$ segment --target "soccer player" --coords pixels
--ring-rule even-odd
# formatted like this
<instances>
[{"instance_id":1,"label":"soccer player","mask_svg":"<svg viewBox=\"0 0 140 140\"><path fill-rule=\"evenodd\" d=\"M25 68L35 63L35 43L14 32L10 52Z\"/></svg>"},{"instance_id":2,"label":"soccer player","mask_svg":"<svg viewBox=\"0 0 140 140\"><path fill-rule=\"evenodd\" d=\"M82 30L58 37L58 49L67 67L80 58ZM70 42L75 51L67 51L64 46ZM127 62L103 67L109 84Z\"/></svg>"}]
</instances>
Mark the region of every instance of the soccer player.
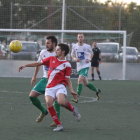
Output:
<instances>
[{"instance_id":1,"label":"soccer player","mask_svg":"<svg viewBox=\"0 0 140 140\"><path fill-rule=\"evenodd\" d=\"M92 83L88 82L87 75L88 75L89 67L91 67L91 63L90 60L92 59L93 55L92 49L90 45L83 43L84 39L84 35L83 33L79 33L77 37L78 43L74 44L72 49L71 56L76 62L77 64L77 70L79 74L78 83L77 92L80 97L82 90L82 84L83 84L93 91L95 91L97 96L97 100L99 99L99 95L101 91L101 90L96 88ZM71 99L73 102L78 103L78 99L74 100L76 99Z\"/></svg>"},{"instance_id":2,"label":"soccer player","mask_svg":"<svg viewBox=\"0 0 140 140\"><path fill-rule=\"evenodd\" d=\"M94 67L96 67L96 70L98 74L100 81L101 79L99 68L99 62L101 65L101 52L99 48L98 49L97 44L95 41L93 44L94 48L92 49L93 53L93 56L91 62L91 71L92 77L92 81L94 81Z\"/></svg>"},{"instance_id":3,"label":"soccer player","mask_svg":"<svg viewBox=\"0 0 140 140\"><path fill-rule=\"evenodd\" d=\"M41 95L45 94L45 90L47 82L48 77L48 73L49 67L45 66L43 66L43 77L34 87L31 91L29 95L29 97L33 105L37 107L41 112L40 116L36 119L36 122L41 122L43 120L44 116L45 116L49 113L48 112L42 105L40 101L37 97L40 95ZM50 56L54 56L56 55L55 51L56 51L57 42L57 38L54 36L48 36L46 39L46 49L42 50L38 59L38 62L40 62L44 59ZM36 77L38 72L39 71L41 66L37 66L39 67L36 67L34 74L31 80L31 84L32 86L35 81L36 81ZM58 101L55 101L54 106L55 109L57 113L57 115L60 121L60 105L56 102ZM55 126L57 125L53 122L50 126Z\"/></svg>"},{"instance_id":4,"label":"soccer player","mask_svg":"<svg viewBox=\"0 0 140 140\"><path fill-rule=\"evenodd\" d=\"M48 76L48 81L47 86L45 92L45 97L48 109L52 118L57 125L57 127L52 131L61 131L63 130L63 126L62 126L60 121L59 120L55 110L53 106L54 101L57 99L59 105L63 106L64 107L70 111L74 113L73 114L76 118L78 122L81 120L81 116L78 112L77 108L73 106L67 101L66 102L65 98L67 94L66 87L67 84L71 94L75 97L73 98L78 99L77 97L77 93L73 91L72 84L70 78L71 70L71 66L69 62L65 60L65 56L69 53L69 49L68 45L64 44L61 43L60 45L59 43L56 52L56 56L51 56L44 59L40 62L33 63L24 65L19 67L19 71L26 67L35 67L43 65L47 65L45 66L49 67Z\"/></svg>"}]
</instances>

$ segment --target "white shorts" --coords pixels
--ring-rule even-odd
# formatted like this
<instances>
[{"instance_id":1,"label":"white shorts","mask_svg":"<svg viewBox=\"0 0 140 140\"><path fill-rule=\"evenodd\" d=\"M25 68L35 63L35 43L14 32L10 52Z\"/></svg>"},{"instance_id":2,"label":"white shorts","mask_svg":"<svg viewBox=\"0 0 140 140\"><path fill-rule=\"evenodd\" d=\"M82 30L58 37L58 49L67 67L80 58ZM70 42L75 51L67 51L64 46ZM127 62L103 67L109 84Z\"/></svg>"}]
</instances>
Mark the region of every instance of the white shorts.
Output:
<instances>
[{"instance_id":1,"label":"white shorts","mask_svg":"<svg viewBox=\"0 0 140 140\"><path fill-rule=\"evenodd\" d=\"M46 88L45 91L45 96L49 95L50 96L54 98L56 100L57 99L57 95L60 93L65 94L63 95L67 96L67 92L66 88L63 84L59 84L54 87L50 88Z\"/></svg>"}]
</instances>

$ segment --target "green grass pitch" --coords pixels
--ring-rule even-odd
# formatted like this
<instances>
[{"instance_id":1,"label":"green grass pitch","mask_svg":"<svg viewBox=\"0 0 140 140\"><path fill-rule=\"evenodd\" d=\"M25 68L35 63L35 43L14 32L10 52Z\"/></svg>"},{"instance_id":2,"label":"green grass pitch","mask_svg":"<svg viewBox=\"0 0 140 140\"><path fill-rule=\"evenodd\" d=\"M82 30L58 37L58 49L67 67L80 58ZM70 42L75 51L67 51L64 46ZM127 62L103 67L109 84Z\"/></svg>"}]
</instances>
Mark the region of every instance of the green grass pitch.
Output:
<instances>
[{"instance_id":1,"label":"green grass pitch","mask_svg":"<svg viewBox=\"0 0 140 140\"><path fill-rule=\"evenodd\" d=\"M128 140L139 140L140 136L140 96L139 81L91 81L96 87L102 89L101 97L99 101L95 101L96 94L89 89L83 85L83 90L78 104L74 103L71 104L77 107L82 117L81 122L77 122L71 112L67 111L65 108L61 108L61 119L64 130L63 132L53 132L53 128L49 126L53 121L49 115L44 118L42 122L38 123L34 120L40 115L40 111L32 105L28 97L29 93L33 87L30 84L30 78L2 78L1 76L0 81L0 140L66 140ZM76 92L77 84L77 80L72 80L73 88ZM44 100L44 96L38 96L44 106L46 107L45 98ZM68 90L68 95L66 99L71 102L70 100L72 97ZM37 83L38 81L41 79L37 79Z\"/></svg>"}]
</instances>

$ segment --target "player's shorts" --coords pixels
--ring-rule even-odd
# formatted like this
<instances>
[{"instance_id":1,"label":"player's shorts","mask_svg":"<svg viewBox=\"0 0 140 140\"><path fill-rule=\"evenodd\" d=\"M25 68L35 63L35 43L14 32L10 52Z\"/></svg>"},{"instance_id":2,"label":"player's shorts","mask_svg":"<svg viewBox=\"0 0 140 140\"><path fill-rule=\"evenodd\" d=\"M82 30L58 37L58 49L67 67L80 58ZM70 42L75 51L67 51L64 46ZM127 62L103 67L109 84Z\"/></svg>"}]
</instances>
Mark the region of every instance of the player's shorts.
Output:
<instances>
[{"instance_id":1,"label":"player's shorts","mask_svg":"<svg viewBox=\"0 0 140 140\"><path fill-rule=\"evenodd\" d=\"M78 70L79 77L80 75L86 77L88 76L89 67L85 68L84 68L79 71Z\"/></svg>"},{"instance_id":2,"label":"player's shorts","mask_svg":"<svg viewBox=\"0 0 140 140\"><path fill-rule=\"evenodd\" d=\"M47 83L47 78L43 77L34 87L32 90L35 91L40 94L45 94L45 90Z\"/></svg>"},{"instance_id":3,"label":"player's shorts","mask_svg":"<svg viewBox=\"0 0 140 140\"><path fill-rule=\"evenodd\" d=\"M91 66L94 67L99 67L99 61L91 61Z\"/></svg>"},{"instance_id":4,"label":"player's shorts","mask_svg":"<svg viewBox=\"0 0 140 140\"><path fill-rule=\"evenodd\" d=\"M45 96L49 95L50 96L54 98L56 100L57 99L57 95L60 93L65 94L63 95L67 96L67 92L66 88L63 84L59 84L51 88L46 88L45 92Z\"/></svg>"}]
</instances>

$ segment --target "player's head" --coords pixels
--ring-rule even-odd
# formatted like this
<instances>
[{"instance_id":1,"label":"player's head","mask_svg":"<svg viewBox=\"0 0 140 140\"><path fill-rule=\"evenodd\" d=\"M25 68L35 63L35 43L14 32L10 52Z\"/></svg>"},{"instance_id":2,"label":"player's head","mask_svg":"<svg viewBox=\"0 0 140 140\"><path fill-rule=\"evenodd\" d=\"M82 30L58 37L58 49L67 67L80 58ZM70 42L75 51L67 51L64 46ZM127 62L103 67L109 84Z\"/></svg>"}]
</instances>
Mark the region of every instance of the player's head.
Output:
<instances>
[{"instance_id":1,"label":"player's head","mask_svg":"<svg viewBox=\"0 0 140 140\"><path fill-rule=\"evenodd\" d=\"M57 38L54 36L48 36L46 39L46 45L47 51L51 52L54 51L57 45Z\"/></svg>"},{"instance_id":2,"label":"player's head","mask_svg":"<svg viewBox=\"0 0 140 140\"><path fill-rule=\"evenodd\" d=\"M84 39L84 34L82 33L78 33L77 38L77 39L79 43L83 43Z\"/></svg>"},{"instance_id":3,"label":"player's head","mask_svg":"<svg viewBox=\"0 0 140 140\"><path fill-rule=\"evenodd\" d=\"M58 44L56 52L56 57L63 56L65 57L69 52L69 46L65 44L61 43L59 44Z\"/></svg>"},{"instance_id":4,"label":"player's head","mask_svg":"<svg viewBox=\"0 0 140 140\"><path fill-rule=\"evenodd\" d=\"M93 42L94 49L95 48L97 47L97 43L95 42Z\"/></svg>"}]
</instances>

